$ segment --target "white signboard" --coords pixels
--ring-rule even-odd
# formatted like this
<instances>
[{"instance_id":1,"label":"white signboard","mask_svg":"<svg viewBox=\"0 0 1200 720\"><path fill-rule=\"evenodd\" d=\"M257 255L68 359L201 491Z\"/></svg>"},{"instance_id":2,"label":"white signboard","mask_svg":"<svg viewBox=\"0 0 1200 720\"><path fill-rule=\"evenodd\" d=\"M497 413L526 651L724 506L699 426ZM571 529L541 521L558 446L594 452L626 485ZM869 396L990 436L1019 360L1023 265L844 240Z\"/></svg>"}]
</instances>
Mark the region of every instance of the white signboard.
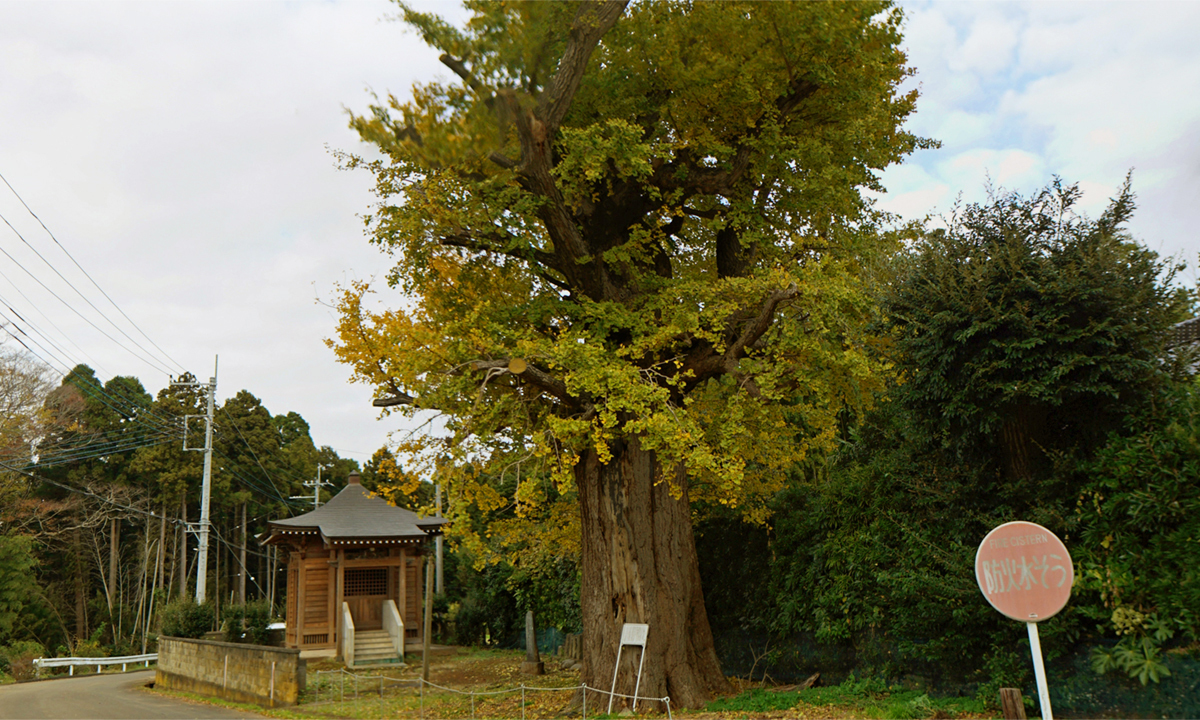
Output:
<instances>
[{"instance_id":1,"label":"white signboard","mask_svg":"<svg viewBox=\"0 0 1200 720\"><path fill-rule=\"evenodd\" d=\"M614 666L614 673L608 708L608 713L611 715L622 648L627 645L637 646L642 649L638 667L633 698L633 710L636 711L638 697L637 696L640 686L640 677L645 657L645 646L649 628L649 624L625 623L622 626L621 636L616 660Z\"/></svg>"},{"instance_id":2,"label":"white signboard","mask_svg":"<svg viewBox=\"0 0 1200 720\"><path fill-rule=\"evenodd\" d=\"M644 648L649 628L648 624L625 623L622 628L621 639L620 641L621 645L636 645Z\"/></svg>"}]
</instances>

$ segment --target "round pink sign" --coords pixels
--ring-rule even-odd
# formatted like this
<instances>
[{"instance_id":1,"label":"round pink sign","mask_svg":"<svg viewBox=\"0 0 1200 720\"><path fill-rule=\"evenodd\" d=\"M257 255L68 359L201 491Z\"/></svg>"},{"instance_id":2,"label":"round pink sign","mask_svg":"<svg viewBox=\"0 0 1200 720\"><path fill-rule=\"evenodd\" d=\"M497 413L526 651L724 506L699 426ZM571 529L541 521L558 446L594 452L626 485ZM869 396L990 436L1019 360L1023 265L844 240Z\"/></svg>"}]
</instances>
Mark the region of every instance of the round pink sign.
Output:
<instances>
[{"instance_id":1,"label":"round pink sign","mask_svg":"<svg viewBox=\"0 0 1200 720\"><path fill-rule=\"evenodd\" d=\"M1016 521L998 526L985 537L977 552L975 566L977 582L986 599L997 610L1009 618L1023 622L1040 622L1058 613L1068 602L1074 577L1071 559L1065 545L1048 529L1030 522Z\"/></svg>"}]
</instances>

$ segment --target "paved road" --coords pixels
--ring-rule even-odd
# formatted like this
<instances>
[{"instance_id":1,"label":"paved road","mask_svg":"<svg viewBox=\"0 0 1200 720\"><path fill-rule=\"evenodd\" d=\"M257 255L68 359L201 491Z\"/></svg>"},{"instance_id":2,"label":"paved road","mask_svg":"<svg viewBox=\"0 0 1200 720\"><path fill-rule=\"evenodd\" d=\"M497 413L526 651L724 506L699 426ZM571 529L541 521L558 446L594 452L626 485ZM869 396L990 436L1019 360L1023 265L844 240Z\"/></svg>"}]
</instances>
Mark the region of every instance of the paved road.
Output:
<instances>
[{"instance_id":1,"label":"paved road","mask_svg":"<svg viewBox=\"0 0 1200 720\"><path fill-rule=\"evenodd\" d=\"M190 703L146 692L140 688L154 679L153 669L123 674L85 676L0 686L0 720L183 720L236 719L247 720L263 716L205 704Z\"/></svg>"}]
</instances>

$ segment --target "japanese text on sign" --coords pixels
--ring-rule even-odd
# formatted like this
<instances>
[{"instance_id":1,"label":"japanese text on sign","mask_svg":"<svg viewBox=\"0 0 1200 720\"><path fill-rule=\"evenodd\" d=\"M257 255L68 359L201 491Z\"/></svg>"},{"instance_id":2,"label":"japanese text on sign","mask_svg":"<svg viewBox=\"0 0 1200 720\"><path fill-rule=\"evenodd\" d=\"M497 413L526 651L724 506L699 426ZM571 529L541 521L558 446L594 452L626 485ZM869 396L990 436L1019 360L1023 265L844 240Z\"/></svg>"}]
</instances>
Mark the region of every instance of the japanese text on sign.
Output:
<instances>
[{"instance_id":1,"label":"japanese text on sign","mask_svg":"<svg viewBox=\"0 0 1200 720\"><path fill-rule=\"evenodd\" d=\"M1031 561L1024 554L1018 559L1009 559L986 561L982 563L983 576L986 595L1032 589L1039 587L1050 589L1062 587L1068 577L1068 572L1065 566L1060 563L1065 559L1058 554L1050 553L1040 556L1034 555Z\"/></svg>"}]
</instances>

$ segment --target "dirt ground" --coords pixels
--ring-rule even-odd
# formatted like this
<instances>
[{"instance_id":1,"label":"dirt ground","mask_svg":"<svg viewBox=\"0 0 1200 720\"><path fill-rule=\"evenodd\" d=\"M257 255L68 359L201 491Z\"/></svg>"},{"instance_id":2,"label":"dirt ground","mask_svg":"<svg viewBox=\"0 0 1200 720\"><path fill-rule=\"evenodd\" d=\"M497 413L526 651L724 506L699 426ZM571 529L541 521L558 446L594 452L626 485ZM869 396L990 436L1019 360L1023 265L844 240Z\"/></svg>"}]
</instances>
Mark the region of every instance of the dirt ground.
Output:
<instances>
[{"instance_id":1,"label":"dirt ground","mask_svg":"<svg viewBox=\"0 0 1200 720\"><path fill-rule=\"evenodd\" d=\"M456 690L481 692L507 690L520 687L561 688L577 687L581 682L580 671L563 668L559 658L543 657L546 673L540 677L519 672L525 654L519 651L485 650L459 648L453 655L435 656L431 662L430 681L436 685ZM473 707L463 697L434 691L426 694L426 717L465 718L471 717L528 718L579 718L577 695L566 691L541 693L529 692L526 707L522 711L519 693L487 697L477 696ZM747 711L690 711L673 707L673 715L702 720L728 720L753 717L780 720L828 718L832 720L884 717L882 709L851 701L832 704L811 704L803 702L788 710ZM420 673L420 658L409 656L409 668L377 668L358 673L398 678L416 678ZM338 671L342 666L331 659L309 664L309 682L311 687L316 671ZM733 697L747 690L763 688L762 683L730 678ZM386 717L418 717L415 707L396 705L380 715ZM988 716L979 714L933 712L922 716L932 718L975 718ZM665 713L646 712L639 707L639 717L666 717ZM603 709L589 705L588 717ZM356 713L347 711L342 717L364 717Z\"/></svg>"},{"instance_id":2,"label":"dirt ground","mask_svg":"<svg viewBox=\"0 0 1200 720\"><path fill-rule=\"evenodd\" d=\"M519 651L455 648L453 653L433 656L431 660L429 681L435 684L458 689L482 690L503 687L516 687L521 684L554 687L565 687L580 684L580 671L561 668L559 659L549 656L543 657L545 674L538 676L520 673L520 668L525 654ZM386 666L366 669L358 672L370 676L381 674L390 677L414 678L420 674L420 655L406 657L409 664L407 668L391 667ZM340 670L342 664L331 659L309 660L308 671L310 676L318 672Z\"/></svg>"},{"instance_id":3,"label":"dirt ground","mask_svg":"<svg viewBox=\"0 0 1200 720\"><path fill-rule=\"evenodd\" d=\"M340 663L327 659L308 661L308 688L300 705L289 708L263 709L249 706L243 707L280 720L311 720L315 718L338 718L348 720L370 720L500 718L540 720L581 717L577 689L581 682L579 671L564 667L558 658L544 656L546 674L538 676L520 673L524 652L457 648L452 654L433 656L429 681L445 690L429 688L419 693L414 682L421 673L420 655L408 655L410 665L357 668L349 675ZM887 706L898 699L884 694L848 697L833 687L798 700L785 710L746 707L739 697L739 710L699 711L672 708L672 716L698 720L747 720L752 717L785 720L906 718L940 720L963 720L996 717L994 713L953 711L931 707ZM762 683L730 678L733 697L747 690L785 691L790 688L764 688ZM643 704L638 707L637 717L666 718L661 706L652 710ZM595 717L606 708L588 704L587 717ZM190 699L233 707L237 704L196 697Z\"/></svg>"}]
</instances>

